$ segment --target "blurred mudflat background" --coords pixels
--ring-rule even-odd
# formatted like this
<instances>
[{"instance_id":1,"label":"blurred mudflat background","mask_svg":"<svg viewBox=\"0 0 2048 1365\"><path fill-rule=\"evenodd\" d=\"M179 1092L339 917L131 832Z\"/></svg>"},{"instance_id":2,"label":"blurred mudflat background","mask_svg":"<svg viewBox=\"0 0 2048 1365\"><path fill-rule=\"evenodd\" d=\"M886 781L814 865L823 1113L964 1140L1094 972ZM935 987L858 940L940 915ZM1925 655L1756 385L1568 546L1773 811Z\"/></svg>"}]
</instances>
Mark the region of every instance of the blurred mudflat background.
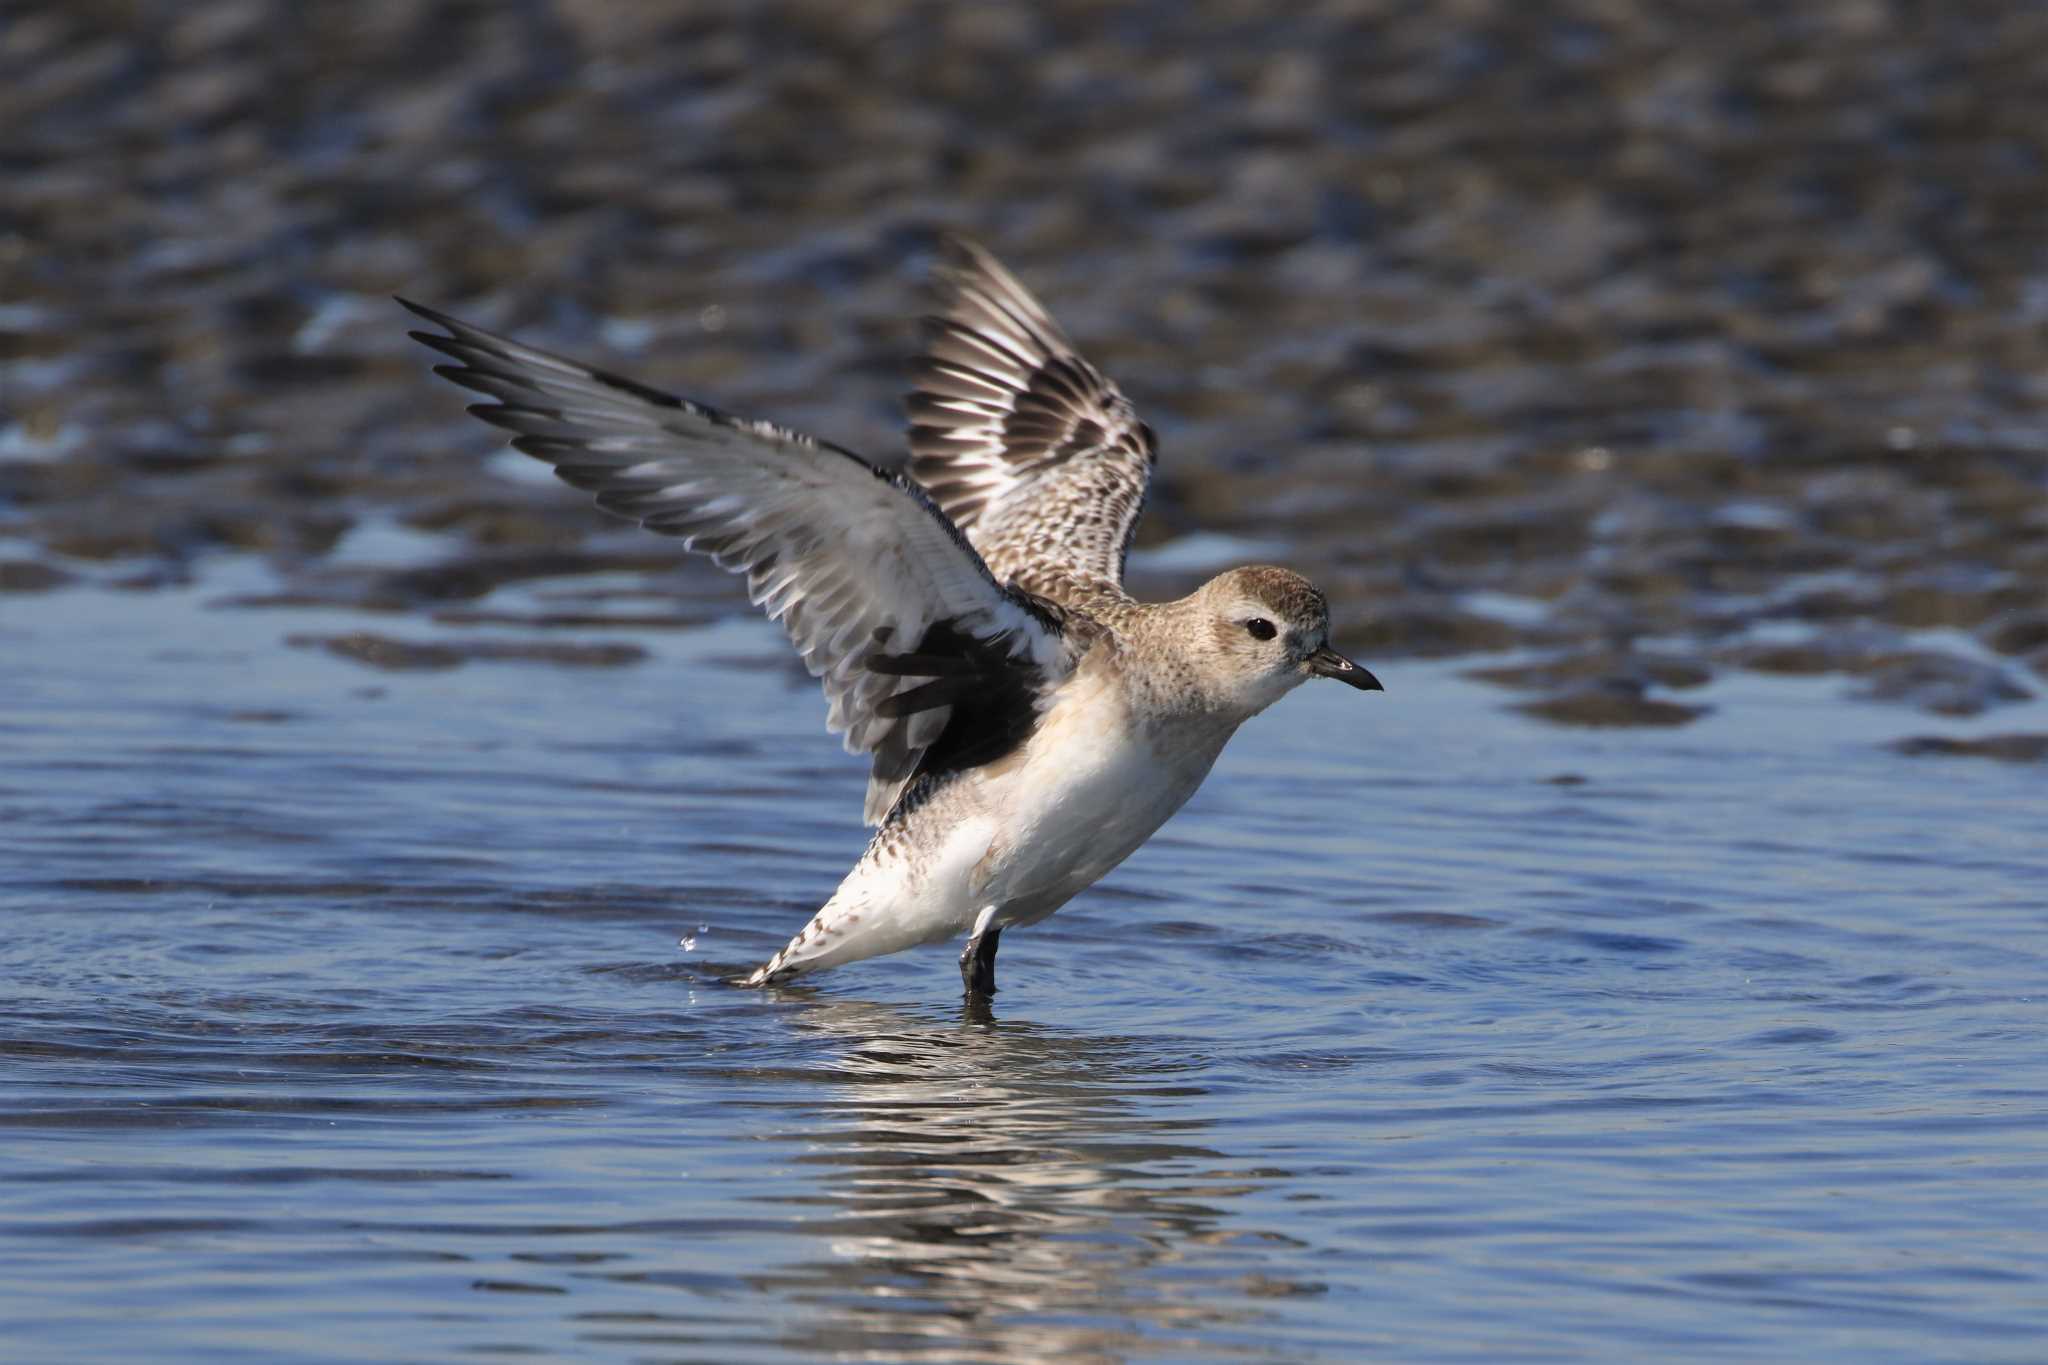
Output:
<instances>
[{"instance_id":1,"label":"blurred mudflat background","mask_svg":"<svg viewBox=\"0 0 2048 1365\"><path fill-rule=\"evenodd\" d=\"M1216 4L16 3L0 11L0 1164L0 1319L30 1359L1117 1359L2034 1358L2048 1324L2044 908L2048 878L2048 10L2037 4ZM1163 456L1131 576L1141 596L1176 595L1231 562L1287 562L1329 591L1341 646L1387 681L1385 698L1308 688L1245 731L1191 807L1106 884L1012 943L993 1019L960 1013L949 952L903 955L768 995L720 984L784 941L858 851L862 765L836 752L813 686L732 582L667 541L609 521L461 412L392 293L894 463L926 267L949 229L996 250L1158 429Z\"/></svg>"}]
</instances>

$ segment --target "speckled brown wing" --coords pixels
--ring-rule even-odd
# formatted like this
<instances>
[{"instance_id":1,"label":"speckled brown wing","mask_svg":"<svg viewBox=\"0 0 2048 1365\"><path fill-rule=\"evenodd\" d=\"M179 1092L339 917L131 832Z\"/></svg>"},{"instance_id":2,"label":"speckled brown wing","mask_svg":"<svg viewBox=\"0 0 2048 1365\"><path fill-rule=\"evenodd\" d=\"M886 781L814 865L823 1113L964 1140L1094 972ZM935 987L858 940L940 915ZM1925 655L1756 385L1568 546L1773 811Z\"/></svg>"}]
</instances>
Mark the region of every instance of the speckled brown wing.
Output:
<instances>
[{"instance_id":1,"label":"speckled brown wing","mask_svg":"<svg viewBox=\"0 0 2048 1365\"><path fill-rule=\"evenodd\" d=\"M746 579L750 599L781 624L826 692L829 728L844 735L847 749L873 757L865 817L880 824L917 773L984 763L1014 745L1034 720L1039 696L1065 676L1073 661L1056 614L1028 596L1004 588L921 488L839 448L764 422L745 420L511 340L416 304L404 304L443 332L413 331L413 337L457 362L435 372L494 400L469 411L512 434L515 448L549 463L564 481L595 494L598 506L683 542Z\"/></svg>"},{"instance_id":2,"label":"speckled brown wing","mask_svg":"<svg viewBox=\"0 0 2048 1365\"><path fill-rule=\"evenodd\" d=\"M1156 458L1154 436L1119 390L1075 349L1041 305L988 252L965 240L949 239L937 274L945 298L941 314L927 319L925 348L915 365L910 410L911 473L973 544L998 579L1060 603L1082 607L1101 594L1122 598L1121 573Z\"/></svg>"}]
</instances>

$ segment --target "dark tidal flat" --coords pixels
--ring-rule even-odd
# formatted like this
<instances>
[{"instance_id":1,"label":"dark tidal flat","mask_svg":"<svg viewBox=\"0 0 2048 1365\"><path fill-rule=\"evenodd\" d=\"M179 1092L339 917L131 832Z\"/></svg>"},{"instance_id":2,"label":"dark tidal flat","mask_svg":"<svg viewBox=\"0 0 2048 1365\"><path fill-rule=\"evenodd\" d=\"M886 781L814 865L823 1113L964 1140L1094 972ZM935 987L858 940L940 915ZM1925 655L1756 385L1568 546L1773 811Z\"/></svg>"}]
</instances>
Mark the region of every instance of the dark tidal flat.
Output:
<instances>
[{"instance_id":1,"label":"dark tidal flat","mask_svg":"<svg viewBox=\"0 0 2048 1365\"><path fill-rule=\"evenodd\" d=\"M2041 1360L2048 1309L2048 11L2033 3L1136 5L28 2L0 12L0 1354L26 1361L1070 1361ZM1343 646L1387 682L1384 697L1311 685L1245 729L1198 798L1129 863L1044 926L1007 937L993 1011L963 1010L949 951L900 954L764 993L723 984L785 941L859 851L862 768L825 735L816 689L731 582L499 450L416 353L393 292L893 461L922 270L945 228L981 236L1033 286L1159 431L1163 459L1131 574L1141 596L1175 595L1230 562L1282 560L1329 589Z\"/></svg>"}]
</instances>

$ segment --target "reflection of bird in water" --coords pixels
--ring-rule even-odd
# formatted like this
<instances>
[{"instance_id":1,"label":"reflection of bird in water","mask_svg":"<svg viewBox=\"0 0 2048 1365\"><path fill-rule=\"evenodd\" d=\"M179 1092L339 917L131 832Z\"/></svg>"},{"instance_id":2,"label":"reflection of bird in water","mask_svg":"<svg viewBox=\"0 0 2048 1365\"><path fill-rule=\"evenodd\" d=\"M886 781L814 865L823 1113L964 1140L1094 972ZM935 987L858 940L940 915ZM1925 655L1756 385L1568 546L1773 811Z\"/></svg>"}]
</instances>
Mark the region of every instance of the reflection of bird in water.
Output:
<instances>
[{"instance_id":1,"label":"reflection of bird in water","mask_svg":"<svg viewBox=\"0 0 2048 1365\"><path fill-rule=\"evenodd\" d=\"M1119 390L1077 352L1043 307L985 251L955 242L944 272L947 307L930 325L911 400L911 480L881 472L855 454L761 422L743 420L521 345L417 305L406 305L445 331L412 335L457 361L437 372L496 401L471 408L609 510L675 536L747 578L750 597L781 622L827 692L830 726L873 760L865 817L880 828L860 861L803 930L746 980L755 985L969 933L961 971L969 995L990 994L1000 933L1044 919L1124 860L1192 795L1237 727L1313 676L1377 690L1373 675L1331 649L1325 597L1297 573L1267 565L1230 570L1178 602L1141 604L1123 589L1122 568L1155 463L1154 438Z\"/></svg>"},{"instance_id":2,"label":"reflection of bird in water","mask_svg":"<svg viewBox=\"0 0 2048 1365\"><path fill-rule=\"evenodd\" d=\"M1140 1040L1101 1039L989 1020L972 1005L960 1023L925 1023L870 1004L819 999L790 1022L845 1040L833 1060L826 1120L836 1130L803 1158L841 1213L818 1226L833 1256L777 1273L779 1291L826 1309L792 1345L818 1353L881 1354L903 1360L1065 1361L1122 1359L1147 1345L1155 1350L1179 1331L1261 1320L1260 1298L1321 1290L1265 1275L1267 1253L1288 1240L1235 1225L1229 1205L1287 1175L1274 1169L1233 1170L1230 1158L1199 1141L1203 1124L1175 1112L1175 1089L1158 1082L1158 1061Z\"/></svg>"}]
</instances>

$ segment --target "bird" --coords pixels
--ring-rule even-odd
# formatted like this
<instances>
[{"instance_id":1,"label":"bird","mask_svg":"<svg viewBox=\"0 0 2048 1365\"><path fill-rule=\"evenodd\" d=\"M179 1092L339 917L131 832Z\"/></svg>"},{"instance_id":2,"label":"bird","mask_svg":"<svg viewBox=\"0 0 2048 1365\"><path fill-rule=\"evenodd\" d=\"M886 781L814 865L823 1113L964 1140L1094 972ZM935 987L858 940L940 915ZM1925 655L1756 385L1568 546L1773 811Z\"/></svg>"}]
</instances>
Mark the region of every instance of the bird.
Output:
<instances>
[{"instance_id":1,"label":"bird","mask_svg":"<svg viewBox=\"0 0 2048 1365\"><path fill-rule=\"evenodd\" d=\"M1157 460L1157 439L1122 392L1080 352L1040 302L985 248L963 237L942 239L934 269L938 298L913 365L907 464L899 471L773 423L738 416L506 338L405 298L396 300L438 330L408 334L447 358L433 372L490 400L468 408L605 510L683 542L744 579L749 600L780 625L826 694L829 728L870 763L863 818L875 831L856 865L789 943L737 983L754 987L966 934L958 965L967 999L992 997L1000 936L1045 919L1139 848L1196 790L1237 728L1306 681L1329 678L1365 692L1382 689L1372 672L1330 647L1327 596L1299 573L1270 564L1231 568L1177 601L1139 602L1124 589L1123 571Z\"/></svg>"}]
</instances>

